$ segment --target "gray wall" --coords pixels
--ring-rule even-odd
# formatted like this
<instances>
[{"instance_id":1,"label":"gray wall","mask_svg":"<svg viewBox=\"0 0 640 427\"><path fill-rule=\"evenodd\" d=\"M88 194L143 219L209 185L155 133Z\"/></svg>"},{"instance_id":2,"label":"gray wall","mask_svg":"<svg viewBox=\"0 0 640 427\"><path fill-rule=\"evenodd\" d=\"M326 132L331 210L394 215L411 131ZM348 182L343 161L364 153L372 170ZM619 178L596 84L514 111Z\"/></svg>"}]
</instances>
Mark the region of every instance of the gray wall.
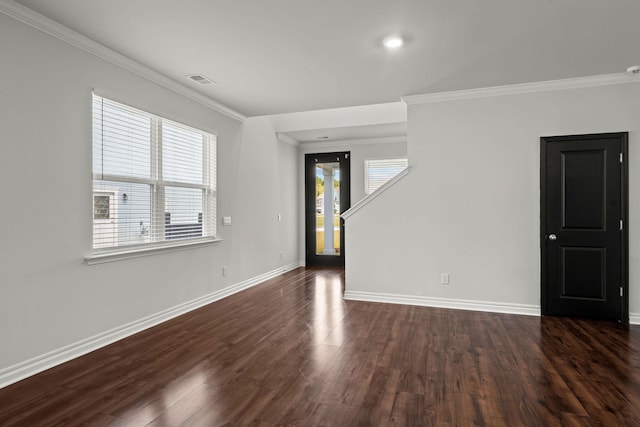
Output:
<instances>
[{"instance_id":1,"label":"gray wall","mask_svg":"<svg viewBox=\"0 0 640 427\"><path fill-rule=\"evenodd\" d=\"M640 152L636 146L639 142L640 112L636 104L640 96L640 83L433 103L408 106L408 148L411 170L405 178L355 214L346 223L349 250L347 254L347 291L407 296L419 302L425 298L505 304L517 310L519 305L540 309L539 197L540 136L630 131L630 201L630 310L633 322L640 323L640 195L638 191ZM450 285L440 285L440 273L450 273ZM381 229L390 231L383 234L372 232Z\"/></svg>"},{"instance_id":2,"label":"gray wall","mask_svg":"<svg viewBox=\"0 0 640 427\"><path fill-rule=\"evenodd\" d=\"M243 124L10 18L0 13L0 50L2 57L0 92L0 181L13 184L0 186L0 223L13 225L3 228L0 246L0 370L62 347L298 261L297 221L297 149L278 142L270 122L262 119L249 119ZM84 257L91 252L92 234L91 94L94 89L99 94L150 112L218 135L218 215L233 216L232 226L217 226L223 241L216 245L91 266L84 264ZM228 266L228 276L222 277L222 266ZM284 213L282 222L277 221L277 213Z\"/></svg>"},{"instance_id":3,"label":"gray wall","mask_svg":"<svg viewBox=\"0 0 640 427\"><path fill-rule=\"evenodd\" d=\"M334 141L326 143L302 143L300 149L300 155L297 168L300 178L298 216L300 220L298 232L299 236L299 260L305 260L305 253L304 190L304 160L305 154L331 152L342 152L349 151L351 155L350 167L351 201L351 207L365 197L364 184L364 160L370 158L389 158L407 156L407 144L403 137L395 139L390 138L388 142L378 142L363 140L354 140ZM345 254L349 253L351 249L347 238L345 236Z\"/></svg>"}]
</instances>

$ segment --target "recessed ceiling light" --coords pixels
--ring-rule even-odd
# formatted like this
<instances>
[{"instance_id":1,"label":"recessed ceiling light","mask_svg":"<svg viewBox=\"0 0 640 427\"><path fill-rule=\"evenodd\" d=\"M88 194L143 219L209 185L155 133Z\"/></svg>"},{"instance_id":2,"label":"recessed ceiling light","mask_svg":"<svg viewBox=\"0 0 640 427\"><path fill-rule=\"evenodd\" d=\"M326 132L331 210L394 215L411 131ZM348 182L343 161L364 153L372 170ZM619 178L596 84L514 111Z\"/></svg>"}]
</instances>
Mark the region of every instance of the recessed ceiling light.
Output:
<instances>
[{"instance_id":1,"label":"recessed ceiling light","mask_svg":"<svg viewBox=\"0 0 640 427\"><path fill-rule=\"evenodd\" d=\"M383 39L383 44L386 48L391 49L396 49L404 45L404 40L401 36L397 35L390 35Z\"/></svg>"}]
</instances>

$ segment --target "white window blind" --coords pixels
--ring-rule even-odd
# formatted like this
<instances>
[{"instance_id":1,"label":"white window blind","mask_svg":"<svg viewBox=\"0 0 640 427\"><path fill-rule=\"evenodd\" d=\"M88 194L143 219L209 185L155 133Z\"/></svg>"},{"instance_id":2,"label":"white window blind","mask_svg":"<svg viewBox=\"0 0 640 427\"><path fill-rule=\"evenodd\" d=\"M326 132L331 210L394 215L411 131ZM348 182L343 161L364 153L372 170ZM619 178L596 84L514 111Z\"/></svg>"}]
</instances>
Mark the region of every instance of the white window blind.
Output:
<instances>
[{"instance_id":1,"label":"white window blind","mask_svg":"<svg viewBox=\"0 0 640 427\"><path fill-rule=\"evenodd\" d=\"M93 248L98 250L136 245L151 245L159 242L214 237L216 232L216 136L212 135L95 95L93 96Z\"/></svg>"},{"instance_id":2,"label":"white window blind","mask_svg":"<svg viewBox=\"0 0 640 427\"><path fill-rule=\"evenodd\" d=\"M365 194L368 195L372 193L407 167L408 163L407 158L390 158L388 159L369 159L365 160Z\"/></svg>"}]
</instances>

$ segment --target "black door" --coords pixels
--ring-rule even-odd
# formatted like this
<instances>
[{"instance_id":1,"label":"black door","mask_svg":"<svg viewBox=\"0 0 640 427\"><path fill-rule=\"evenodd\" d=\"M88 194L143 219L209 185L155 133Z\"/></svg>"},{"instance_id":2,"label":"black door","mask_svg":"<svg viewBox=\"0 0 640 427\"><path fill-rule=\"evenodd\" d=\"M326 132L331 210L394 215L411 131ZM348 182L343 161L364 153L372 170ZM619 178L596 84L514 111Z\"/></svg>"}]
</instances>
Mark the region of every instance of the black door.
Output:
<instances>
[{"instance_id":1,"label":"black door","mask_svg":"<svg viewBox=\"0 0 640 427\"><path fill-rule=\"evenodd\" d=\"M550 137L541 138L541 206L542 314L557 315L606 319L628 322L627 214L627 133Z\"/></svg>"},{"instance_id":2,"label":"black door","mask_svg":"<svg viewBox=\"0 0 640 427\"><path fill-rule=\"evenodd\" d=\"M344 231L344 221L339 215L350 207L350 157L349 152L330 153L310 154L305 155L305 193L306 245L306 265L344 266L345 258Z\"/></svg>"}]
</instances>

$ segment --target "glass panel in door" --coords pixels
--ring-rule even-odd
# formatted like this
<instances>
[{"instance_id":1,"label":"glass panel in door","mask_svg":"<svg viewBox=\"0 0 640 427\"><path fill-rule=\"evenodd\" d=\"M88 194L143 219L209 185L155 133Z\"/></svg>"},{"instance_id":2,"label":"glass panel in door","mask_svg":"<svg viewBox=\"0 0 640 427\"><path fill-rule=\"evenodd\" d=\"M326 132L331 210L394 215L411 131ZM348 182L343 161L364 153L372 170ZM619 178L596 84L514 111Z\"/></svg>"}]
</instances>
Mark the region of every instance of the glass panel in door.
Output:
<instances>
[{"instance_id":1,"label":"glass panel in door","mask_svg":"<svg viewBox=\"0 0 640 427\"><path fill-rule=\"evenodd\" d=\"M340 231L340 165L337 161L333 163L317 163L315 166L315 205L316 245L316 255L340 256L341 252Z\"/></svg>"}]
</instances>

